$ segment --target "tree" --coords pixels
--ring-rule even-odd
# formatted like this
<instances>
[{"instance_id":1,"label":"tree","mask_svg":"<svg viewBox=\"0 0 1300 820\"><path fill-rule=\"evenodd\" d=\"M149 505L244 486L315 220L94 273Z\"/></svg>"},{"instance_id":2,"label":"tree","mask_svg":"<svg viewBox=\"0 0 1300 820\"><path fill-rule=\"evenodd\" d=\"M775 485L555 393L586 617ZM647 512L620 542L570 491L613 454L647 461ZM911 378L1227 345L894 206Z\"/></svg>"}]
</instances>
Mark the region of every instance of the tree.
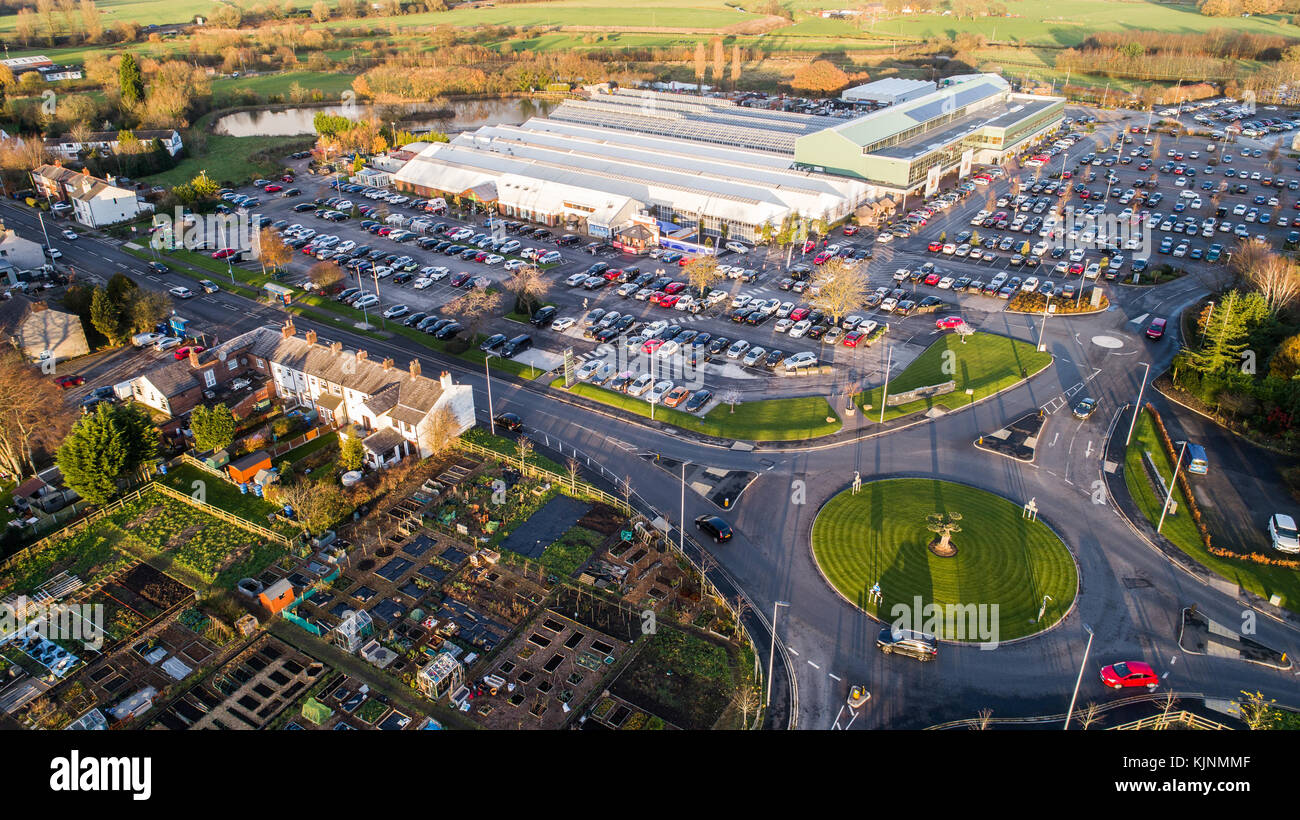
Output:
<instances>
[{"instance_id":1,"label":"tree","mask_svg":"<svg viewBox=\"0 0 1300 820\"><path fill-rule=\"evenodd\" d=\"M516 441L516 451L520 465L519 469L521 473L525 472L527 461L534 451L535 447L533 441L526 436L520 436Z\"/></svg>"},{"instance_id":2,"label":"tree","mask_svg":"<svg viewBox=\"0 0 1300 820\"><path fill-rule=\"evenodd\" d=\"M813 305L824 312L838 325L843 318L864 304L870 290L867 278L862 270L843 259L837 257L826 261L818 271L814 283L818 292L810 299Z\"/></svg>"},{"instance_id":3,"label":"tree","mask_svg":"<svg viewBox=\"0 0 1300 820\"><path fill-rule=\"evenodd\" d=\"M328 261L322 261L312 265L308 272L308 279L316 290L327 291L343 281L343 272L338 265Z\"/></svg>"},{"instance_id":4,"label":"tree","mask_svg":"<svg viewBox=\"0 0 1300 820\"><path fill-rule=\"evenodd\" d=\"M442 456L451 449L459 434L459 423L450 408L445 405L436 409L425 424L420 434L421 445L433 456Z\"/></svg>"},{"instance_id":5,"label":"tree","mask_svg":"<svg viewBox=\"0 0 1300 820\"><path fill-rule=\"evenodd\" d=\"M201 452L215 451L225 449L233 442L236 431L236 422L232 412L223 403L210 408L200 405L192 410L190 427L194 434L196 449Z\"/></svg>"},{"instance_id":6,"label":"tree","mask_svg":"<svg viewBox=\"0 0 1300 820\"><path fill-rule=\"evenodd\" d=\"M277 271L283 268L292 258L293 252L274 230L264 227L258 234L258 256L264 271L268 265L272 271Z\"/></svg>"},{"instance_id":7,"label":"tree","mask_svg":"<svg viewBox=\"0 0 1300 820\"><path fill-rule=\"evenodd\" d=\"M949 556L956 554L956 550L951 544L951 535L961 531L960 522L962 518L961 513L935 513L927 515L926 528L937 535L937 543L932 544L931 549L936 555Z\"/></svg>"},{"instance_id":8,"label":"tree","mask_svg":"<svg viewBox=\"0 0 1300 820\"><path fill-rule=\"evenodd\" d=\"M724 82L725 60L725 56L724 45L721 37L715 37L712 41L712 70L714 82L721 88Z\"/></svg>"},{"instance_id":9,"label":"tree","mask_svg":"<svg viewBox=\"0 0 1300 820\"><path fill-rule=\"evenodd\" d=\"M168 294L158 291L138 290L129 302L128 311L130 332L137 333L150 331L167 318L172 313L172 299Z\"/></svg>"},{"instance_id":10,"label":"tree","mask_svg":"<svg viewBox=\"0 0 1300 820\"><path fill-rule=\"evenodd\" d=\"M720 276L716 257L711 255L701 255L694 258L683 270L687 281L694 291L702 298L706 297L714 282L718 281Z\"/></svg>"},{"instance_id":11,"label":"tree","mask_svg":"<svg viewBox=\"0 0 1300 820\"><path fill-rule=\"evenodd\" d=\"M1189 362L1193 369L1203 374L1222 372L1235 367L1240 361L1240 352L1246 348L1247 329L1242 315L1237 310L1238 291L1230 292L1224 303L1210 313L1208 322L1203 322L1203 341L1199 348L1190 352Z\"/></svg>"},{"instance_id":12,"label":"tree","mask_svg":"<svg viewBox=\"0 0 1300 820\"><path fill-rule=\"evenodd\" d=\"M114 300L105 288L96 288L94 294L91 305L91 320L94 328L112 343L120 345L126 334L127 326L124 319L122 303Z\"/></svg>"},{"instance_id":13,"label":"tree","mask_svg":"<svg viewBox=\"0 0 1300 820\"><path fill-rule=\"evenodd\" d=\"M792 88L813 94L834 92L844 88L849 82L849 77L843 70L826 60L815 60L797 69L792 80Z\"/></svg>"},{"instance_id":14,"label":"tree","mask_svg":"<svg viewBox=\"0 0 1300 820\"><path fill-rule=\"evenodd\" d=\"M325 531L348 512L349 505L339 486L332 481L311 481L303 476L289 482L283 480L271 488L267 495L276 503L287 506L292 510L302 531L320 533Z\"/></svg>"},{"instance_id":15,"label":"tree","mask_svg":"<svg viewBox=\"0 0 1300 820\"><path fill-rule=\"evenodd\" d=\"M694 57L694 72L697 82L697 93L702 93L702 83L706 70L706 55L704 42L697 42Z\"/></svg>"},{"instance_id":16,"label":"tree","mask_svg":"<svg viewBox=\"0 0 1300 820\"><path fill-rule=\"evenodd\" d=\"M1269 375L1274 378L1282 380L1291 380L1300 374L1300 334L1295 334L1283 340L1272 356L1269 363Z\"/></svg>"},{"instance_id":17,"label":"tree","mask_svg":"<svg viewBox=\"0 0 1300 820\"><path fill-rule=\"evenodd\" d=\"M156 453L158 434L149 417L142 411L131 405L115 406L100 404L93 413L84 416L76 422L58 449L57 462L67 485L91 503L104 505L117 493L119 482L139 468Z\"/></svg>"},{"instance_id":18,"label":"tree","mask_svg":"<svg viewBox=\"0 0 1300 820\"><path fill-rule=\"evenodd\" d=\"M1262 266L1273 254L1272 248L1265 242L1252 238L1240 240L1232 252L1230 268L1234 275L1232 286L1237 286L1249 278L1249 273L1256 268Z\"/></svg>"},{"instance_id":19,"label":"tree","mask_svg":"<svg viewBox=\"0 0 1300 820\"><path fill-rule=\"evenodd\" d=\"M316 22L321 23L328 21L330 17L330 5L323 0L318 0L311 8L311 13L312 17Z\"/></svg>"},{"instance_id":20,"label":"tree","mask_svg":"<svg viewBox=\"0 0 1300 820\"><path fill-rule=\"evenodd\" d=\"M6 345L0 352L0 469L15 479L36 470L36 452L55 446L63 437L71 425L74 411L65 404L60 390L37 368L27 363L22 354Z\"/></svg>"},{"instance_id":21,"label":"tree","mask_svg":"<svg viewBox=\"0 0 1300 820\"><path fill-rule=\"evenodd\" d=\"M733 44L730 73L731 82L733 90L737 88L742 72L742 65L741 52L739 44Z\"/></svg>"},{"instance_id":22,"label":"tree","mask_svg":"<svg viewBox=\"0 0 1300 820\"><path fill-rule=\"evenodd\" d=\"M142 74L139 65L132 54L128 52L123 54L119 66L119 82L121 98L124 107L131 108L144 99L145 91Z\"/></svg>"},{"instance_id":23,"label":"tree","mask_svg":"<svg viewBox=\"0 0 1300 820\"><path fill-rule=\"evenodd\" d=\"M721 401L730 405L730 412L734 414L736 404L740 403L742 396L738 390L733 388L724 391L719 397Z\"/></svg>"},{"instance_id":24,"label":"tree","mask_svg":"<svg viewBox=\"0 0 1300 820\"><path fill-rule=\"evenodd\" d=\"M505 283L506 288L515 295L515 304L514 308L516 312L530 315L538 307L538 303L548 290L550 283L543 277L539 268L534 265L523 265L513 272L510 279Z\"/></svg>"},{"instance_id":25,"label":"tree","mask_svg":"<svg viewBox=\"0 0 1300 820\"><path fill-rule=\"evenodd\" d=\"M360 434L354 434L345 436L340 447L339 463L347 471L359 470L364 462L364 448Z\"/></svg>"},{"instance_id":26,"label":"tree","mask_svg":"<svg viewBox=\"0 0 1300 820\"><path fill-rule=\"evenodd\" d=\"M1270 310L1274 315L1290 306L1300 292L1300 273L1295 262L1275 253L1269 253L1265 258L1245 271L1246 278L1263 296Z\"/></svg>"},{"instance_id":27,"label":"tree","mask_svg":"<svg viewBox=\"0 0 1300 820\"><path fill-rule=\"evenodd\" d=\"M501 294L482 287L474 287L459 297L444 305L441 311L446 315L455 317L467 327L469 339L473 339L482 323L490 316L499 311L501 304Z\"/></svg>"}]
</instances>

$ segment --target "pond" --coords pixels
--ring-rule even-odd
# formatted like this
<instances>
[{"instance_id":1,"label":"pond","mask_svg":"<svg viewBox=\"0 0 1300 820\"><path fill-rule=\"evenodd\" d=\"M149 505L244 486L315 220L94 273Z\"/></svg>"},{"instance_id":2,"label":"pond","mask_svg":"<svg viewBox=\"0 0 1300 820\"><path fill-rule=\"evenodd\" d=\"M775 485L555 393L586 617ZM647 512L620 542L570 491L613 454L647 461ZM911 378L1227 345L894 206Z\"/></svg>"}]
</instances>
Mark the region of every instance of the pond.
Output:
<instances>
[{"instance_id":1,"label":"pond","mask_svg":"<svg viewBox=\"0 0 1300 820\"><path fill-rule=\"evenodd\" d=\"M473 130L489 124L519 124L534 116L545 116L559 104L555 100L524 98L494 98L456 101L438 104L383 105L294 107L279 110L245 111L223 115L214 125L215 133L236 137L309 135L314 133L313 120L317 113L343 115L348 108L357 113L356 118L363 119L373 116L386 123L399 122L408 130L417 133L430 130L451 133Z\"/></svg>"}]
</instances>

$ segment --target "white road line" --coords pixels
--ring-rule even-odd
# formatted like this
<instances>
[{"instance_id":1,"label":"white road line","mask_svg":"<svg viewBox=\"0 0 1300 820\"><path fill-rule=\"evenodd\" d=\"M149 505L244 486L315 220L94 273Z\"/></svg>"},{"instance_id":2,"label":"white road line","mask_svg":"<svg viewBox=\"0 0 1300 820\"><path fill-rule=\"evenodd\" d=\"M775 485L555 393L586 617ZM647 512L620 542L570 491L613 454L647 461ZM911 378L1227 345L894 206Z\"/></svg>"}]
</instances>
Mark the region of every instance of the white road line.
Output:
<instances>
[{"instance_id":1,"label":"white road line","mask_svg":"<svg viewBox=\"0 0 1300 820\"><path fill-rule=\"evenodd\" d=\"M813 662L809 659L806 663L819 671L820 671L821 667L817 664Z\"/></svg>"},{"instance_id":2,"label":"white road line","mask_svg":"<svg viewBox=\"0 0 1300 820\"><path fill-rule=\"evenodd\" d=\"M832 679L837 681L841 681L842 679L838 676L832 673L828 673L828 676Z\"/></svg>"},{"instance_id":3,"label":"white road line","mask_svg":"<svg viewBox=\"0 0 1300 820\"><path fill-rule=\"evenodd\" d=\"M790 647L787 647L787 651L792 654L798 656L799 654L796 650Z\"/></svg>"}]
</instances>

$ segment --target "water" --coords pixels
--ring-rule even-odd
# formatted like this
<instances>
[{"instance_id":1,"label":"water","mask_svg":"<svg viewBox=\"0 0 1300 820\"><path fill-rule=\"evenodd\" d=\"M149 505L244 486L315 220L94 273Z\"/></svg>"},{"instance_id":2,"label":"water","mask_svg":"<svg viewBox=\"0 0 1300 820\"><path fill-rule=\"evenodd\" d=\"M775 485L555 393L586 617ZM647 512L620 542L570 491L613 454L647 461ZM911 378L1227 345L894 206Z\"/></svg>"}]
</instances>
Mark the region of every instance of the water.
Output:
<instances>
[{"instance_id":1,"label":"water","mask_svg":"<svg viewBox=\"0 0 1300 820\"><path fill-rule=\"evenodd\" d=\"M495 98L451 102L438 106L427 104L353 106L361 113L355 118L363 120L372 116L386 123L398 122L413 132L432 130L451 133L473 130L485 125L498 124L519 124L534 116L544 116L558 105L557 101L526 98ZM218 119L214 128L215 133L237 137L310 135L314 133L313 121L316 113L345 114L345 105L308 107L261 111L246 111L224 115Z\"/></svg>"}]
</instances>

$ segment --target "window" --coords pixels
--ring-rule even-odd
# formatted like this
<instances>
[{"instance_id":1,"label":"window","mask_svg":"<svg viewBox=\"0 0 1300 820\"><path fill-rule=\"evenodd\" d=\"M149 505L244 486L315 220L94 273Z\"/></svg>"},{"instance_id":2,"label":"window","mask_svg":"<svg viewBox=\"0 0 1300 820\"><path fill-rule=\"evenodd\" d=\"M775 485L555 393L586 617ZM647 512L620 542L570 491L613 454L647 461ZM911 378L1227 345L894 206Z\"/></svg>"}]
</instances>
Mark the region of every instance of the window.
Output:
<instances>
[{"instance_id":1,"label":"window","mask_svg":"<svg viewBox=\"0 0 1300 820\"><path fill-rule=\"evenodd\" d=\"M216 382L216 378L215 369L206 369L204 372L204 382L206 387L211 388L215 386Z\"/></svg>"}]
</instances>

